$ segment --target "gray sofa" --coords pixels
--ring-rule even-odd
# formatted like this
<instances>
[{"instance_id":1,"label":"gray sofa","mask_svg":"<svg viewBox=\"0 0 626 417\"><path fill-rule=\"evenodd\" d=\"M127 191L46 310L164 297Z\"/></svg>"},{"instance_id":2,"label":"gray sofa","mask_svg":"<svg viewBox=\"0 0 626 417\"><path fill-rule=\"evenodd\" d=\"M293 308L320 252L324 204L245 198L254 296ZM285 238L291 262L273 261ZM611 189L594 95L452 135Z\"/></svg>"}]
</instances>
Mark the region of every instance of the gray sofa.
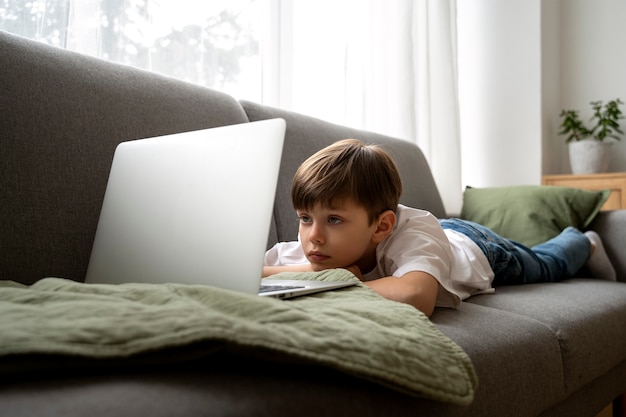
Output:
<instances>
[{"instance_id":1,"label":"gray sofa","mask_svg":"<svg viewBox=\"0 0 626 417\"><path fill-rule=\"evenodd\" d=\"M219 357L175 365L63 369L61 358L52 367L43 357L23 358L24 372L0 381L0 414L10 416L182 415L259 416L327 415L394 416L593 416L615 399L614 415L623 415L626 380L626 211L601 212L590 227L600 233L622 283L579 278L560 283L501 288L496 295L473 296L457 310L436 309L431 321L467 352L475 367L479 382L473 403L466 407L415 398L323 367L295 364L279 370L269 362L239 356L235 361ZM149 73L61 50L0 31L0 199L0 278L30 284L44 277L54 276L83 281L114 149L120 141L276 117L287 120L287 134L269 243L296 238L296 225L288 196L291 178L298 164L315 151L340 138L353 137L386 145L398 163L406 189L401 202L445 216L444 208L424 157L416 146L400 140L331 124L310 117L249 102L239 102L225 94Z\"/></svg>"}]
</instances>

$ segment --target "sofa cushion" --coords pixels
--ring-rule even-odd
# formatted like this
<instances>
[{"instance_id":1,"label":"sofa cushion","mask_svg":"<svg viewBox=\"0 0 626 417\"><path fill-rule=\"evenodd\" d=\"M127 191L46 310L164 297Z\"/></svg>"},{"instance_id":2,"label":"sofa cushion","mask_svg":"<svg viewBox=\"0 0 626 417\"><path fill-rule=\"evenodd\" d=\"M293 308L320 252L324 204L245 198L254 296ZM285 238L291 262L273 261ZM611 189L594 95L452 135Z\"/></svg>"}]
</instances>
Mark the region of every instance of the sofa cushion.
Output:
<instances>
[{"instance_id":1,"label":"sofa cushion","mask_svg":"<svg viewBox=\"0 0 626 417\"><path fill-rule=\"evenodd\" d=\"M515 415L535 415L558 400L563 396L563 373L559 343L555 333L541 323L529 317L479 305L463 302L457 310L446 308L437 308L431 319L440 330L465 350L475 367L479 382L474 401L463 413L441 412L437 415L492 416L511 416L511 406L515 409Z\"/></svg>"},{"instance_id":2,"label":"sofa cushion","mask_svg":"<svg viewBox=\"0 0 626 417\"><path fill-rule=\"evenodd\" d=\"M414 143L360 130L353 129L333 124L311 117L250 102L242 101L241 103L251 121L280 117L286 120L287 126L275 206L275 221L268 246L278 241L288 241L297 239L298 222L290 199L292 178L299 165L315 152L339 140L347 138L356 138L368 143L380 144L392 155L399 169L403 185L402 203L409 206L428 210L438 217L445 216L444 206L426 160L420 149Z\"/></svg>"},{"instance_id":3,"label":"sofa cushion","mask_svg":"<svg viewBox=\"0 0 626 417\"><path fill-rule=\"evenodd\" d=\"M461 217L489 227L498 234L530 246L544 242L557 235L566 227L571 226L582 229L588 226L597 214L609 195L610 190L590 191L568 187L523 185L507 187L479 188L467 187L464 193Z\"/></svg>"},{"instance_id":4,"label":"sofa cushion","mask_svg":"<svg viewBox=\"0 0 626 417\"><path fill-rule=\"evenodd\" d=\"M501 287L496 289L495 294L476 296L469 299L468 303L499 310L503 313L514 313L537 321L553 331L558 339L562 357L565 389L568 394L577 390L626 360L626 303L626 283L612 282L588 279L572 279L556 283L548 283Z\"/></svg>"}]
</instances>

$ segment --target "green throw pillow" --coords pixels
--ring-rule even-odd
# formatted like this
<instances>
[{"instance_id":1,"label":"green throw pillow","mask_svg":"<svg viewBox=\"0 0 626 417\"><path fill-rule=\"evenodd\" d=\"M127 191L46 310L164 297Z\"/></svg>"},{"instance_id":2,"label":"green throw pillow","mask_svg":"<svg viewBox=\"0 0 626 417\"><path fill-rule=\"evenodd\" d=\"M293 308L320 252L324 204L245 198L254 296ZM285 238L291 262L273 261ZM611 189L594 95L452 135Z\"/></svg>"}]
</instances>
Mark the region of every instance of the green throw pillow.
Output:
<instances>
[{"instance_id":1,"label":"green throw pillow","mask_svg":"<svg viewBox=\"0 0 626 417\"><path fill-rule=\"evenodd\" d=\"M582 229L590 224L610 194L610 190L590 191L570 187L523 185L509 187L477 188L467 187L464 192L461 218L481 224L488 227L502 236L519 242L531 247L558 235L564 228L571 226Z\"/></svg>"}]
</instances>

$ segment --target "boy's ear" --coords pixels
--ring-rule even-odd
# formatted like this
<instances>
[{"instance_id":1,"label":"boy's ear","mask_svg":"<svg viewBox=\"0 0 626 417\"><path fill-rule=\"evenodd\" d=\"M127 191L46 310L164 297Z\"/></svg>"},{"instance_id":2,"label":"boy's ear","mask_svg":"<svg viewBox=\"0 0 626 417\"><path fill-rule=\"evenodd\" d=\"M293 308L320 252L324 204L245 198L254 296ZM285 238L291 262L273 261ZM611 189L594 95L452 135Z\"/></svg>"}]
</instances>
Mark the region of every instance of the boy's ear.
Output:
<instances>
[{"instance_id":1,"label":"boy's ear","mask_svg":"<svg viewBox=\"0 0 626 417\"><path fill-rule=\"evenodd\" d=\"M391 210L387 210L379 215L377 221L377 226L375 230L374 234L372 238L375 243L379 243L385 239L386 237L390 235L394 228L396 220L395 212Z\"/></svg>"}]
</instances>

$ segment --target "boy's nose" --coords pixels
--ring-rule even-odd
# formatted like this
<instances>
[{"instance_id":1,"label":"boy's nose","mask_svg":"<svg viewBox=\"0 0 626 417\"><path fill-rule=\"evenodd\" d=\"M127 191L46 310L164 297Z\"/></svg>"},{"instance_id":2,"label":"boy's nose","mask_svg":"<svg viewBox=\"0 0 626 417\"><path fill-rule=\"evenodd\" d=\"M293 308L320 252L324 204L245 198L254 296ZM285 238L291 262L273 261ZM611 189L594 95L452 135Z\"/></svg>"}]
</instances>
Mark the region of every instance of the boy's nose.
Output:
<instances>
[{"instance_id":1,"label":"boy's nose","mask_svg":"<svg viewBox=\"0 0 626 417\"><path fill-rule=\"evenodd\" d=\"M321 228L314 224L311 227L309 235L309 239L311 242L320 244L324 242L324 237Z\"/></svg>"}]
</instances>

